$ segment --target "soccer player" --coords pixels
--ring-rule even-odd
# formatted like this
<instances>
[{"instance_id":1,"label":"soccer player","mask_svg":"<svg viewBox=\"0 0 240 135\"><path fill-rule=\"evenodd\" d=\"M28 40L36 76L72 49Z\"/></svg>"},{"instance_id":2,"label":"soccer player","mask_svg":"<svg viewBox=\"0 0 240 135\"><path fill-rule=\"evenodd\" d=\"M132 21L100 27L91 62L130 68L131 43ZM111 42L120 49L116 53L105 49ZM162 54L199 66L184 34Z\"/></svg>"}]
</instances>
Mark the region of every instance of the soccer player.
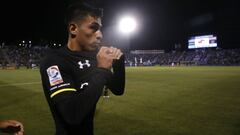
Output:
<instances>
[{"instance_id":1,"label":"soccer player","mask_svg":"<svg viewBox=\"0 0 240 135\"><path fill-rule=\"evenodd\" d=\"M23 124L15 120L1 120L0 123L0 132L9 133L14 133L14 135L23 135L24 129L23 125L21 125Z\"/></svg>"},{"instance_id":2,"label":"soccer player","mask_svg":"<svg viewBox=\"0 0 240 135\"><path fill-rule=\"evenodd\" d=\"M102 10L93 7L86 4L77 3L69 6L66 16L66 20L68 27L68 41L67 45L57 50L51 50L41 63L40 70L44 92L54 118L56 127L56 135L93 135L93 122L96 105L102 93L104 86L105 86L111 90L114 95L121 95L124 93L125 81L125 70L123 53L117 48L100 46L100 43L103 36L100 29L102 26L101 22Z\"/></svg>"}]
</instances>

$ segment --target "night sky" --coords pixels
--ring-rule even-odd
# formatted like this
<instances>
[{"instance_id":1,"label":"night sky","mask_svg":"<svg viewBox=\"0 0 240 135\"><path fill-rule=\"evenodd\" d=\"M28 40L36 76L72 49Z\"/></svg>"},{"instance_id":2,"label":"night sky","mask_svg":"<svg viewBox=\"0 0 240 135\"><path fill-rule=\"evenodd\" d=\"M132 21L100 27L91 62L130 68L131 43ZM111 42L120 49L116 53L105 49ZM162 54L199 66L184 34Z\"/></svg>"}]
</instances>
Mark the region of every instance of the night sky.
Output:
<instances>
[{"instance_id":1,"label":"night sky","mask_svg":"<svg viewBox=\"0 0 240 135\"><path fill-rule=\"evenodd\" d=\"M138 16L140 28L135 34L131 36L130 44L132 49L161 49L170 50L174 48L174 44L181 44L186 49L188 37L196 35L213 34L217 35L219 48L240 48L240 19L240 3L236 0L122 0L118 1L112 0L91 0L86 2L96 5L95 6L104 8L103 29L109 27L116 25L116 17L128 11L137 14ZM0 27L0 42L6 42L6 44L16 43L22 40L31 40L36 43L44 40L59 43L65 43L66 39L66 31L64 23L64 10L68 4L75 0L48 0L18 1L9 1L7 2L1 2L0 7L1 24Z\"/></svg>"}]
</instances>

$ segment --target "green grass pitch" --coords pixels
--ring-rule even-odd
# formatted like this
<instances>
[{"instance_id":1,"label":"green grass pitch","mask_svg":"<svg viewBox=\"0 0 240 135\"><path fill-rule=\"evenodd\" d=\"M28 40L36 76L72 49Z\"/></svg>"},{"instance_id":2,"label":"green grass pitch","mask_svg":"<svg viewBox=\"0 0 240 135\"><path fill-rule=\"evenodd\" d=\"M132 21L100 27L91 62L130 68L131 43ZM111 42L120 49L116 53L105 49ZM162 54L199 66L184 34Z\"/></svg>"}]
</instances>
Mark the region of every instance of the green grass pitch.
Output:
<instances>
[{"instance_id":1,"label":"green grass pitch","mask_svg":"<svg viewBox=\"0 0 240 135\"><path fill-rule=\"evenodd\" d=\"M141 67L135 68L127 68L126 81L126 93L122 96L114 96L111 94L109 99L105 99L101 98L98 103L95 119L95 135L240 135L240 67ZM26 135L53 135L55 130L53 120L51 116L49 108L45 99L40 81L39 70L26 70L0 70L0 119L16 119L24 123Z\"/></svg>"}]
</instances>

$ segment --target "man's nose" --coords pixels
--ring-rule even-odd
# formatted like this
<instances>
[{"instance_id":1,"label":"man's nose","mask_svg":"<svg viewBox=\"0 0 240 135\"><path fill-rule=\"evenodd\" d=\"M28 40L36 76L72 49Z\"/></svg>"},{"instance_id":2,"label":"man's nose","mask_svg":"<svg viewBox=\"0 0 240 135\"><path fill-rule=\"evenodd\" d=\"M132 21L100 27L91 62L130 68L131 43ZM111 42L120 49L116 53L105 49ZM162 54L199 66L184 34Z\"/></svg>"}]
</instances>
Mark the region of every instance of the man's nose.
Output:
<instances>
[{"instance_id":1,"label":"man's nose","mask_svg":"<svg viewBox=\"0 0 240 135\"><path fill-rule=\"evenodd\" d=\"M97 31L96 33L96 37L99 41L100 40L103 38L103 35L101 31Z\"/></svg>"}]
</instances>

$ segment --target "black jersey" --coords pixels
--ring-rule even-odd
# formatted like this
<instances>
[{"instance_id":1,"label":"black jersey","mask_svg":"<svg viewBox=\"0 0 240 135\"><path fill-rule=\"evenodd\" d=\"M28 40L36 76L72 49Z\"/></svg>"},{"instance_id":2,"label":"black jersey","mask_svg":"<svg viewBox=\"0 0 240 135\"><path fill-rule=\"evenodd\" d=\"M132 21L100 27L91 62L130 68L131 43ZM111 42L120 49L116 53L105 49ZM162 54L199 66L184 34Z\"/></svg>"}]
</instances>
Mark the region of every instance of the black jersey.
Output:
<instances>
[{"instance_id":1,"label":"black jersey","mask_svg":"<svg viewBox=\"0 0 240 135\"><path fill-rule=\"evenodd\" d=\"M55 122L56 128L56 135L93 135L93 119L97 101L101 95L103 90L104 86L108 87L115 95L122 95L124 91L125 81L125 75L124 58L123 56L117 61L113 64L113 71L97 67L96 56L97 52L76 52L70 51L66 46L57 50L50 51L45 58L41 62L40 70L44 92L52 113Z\"/></svg>"}]
</instances>

